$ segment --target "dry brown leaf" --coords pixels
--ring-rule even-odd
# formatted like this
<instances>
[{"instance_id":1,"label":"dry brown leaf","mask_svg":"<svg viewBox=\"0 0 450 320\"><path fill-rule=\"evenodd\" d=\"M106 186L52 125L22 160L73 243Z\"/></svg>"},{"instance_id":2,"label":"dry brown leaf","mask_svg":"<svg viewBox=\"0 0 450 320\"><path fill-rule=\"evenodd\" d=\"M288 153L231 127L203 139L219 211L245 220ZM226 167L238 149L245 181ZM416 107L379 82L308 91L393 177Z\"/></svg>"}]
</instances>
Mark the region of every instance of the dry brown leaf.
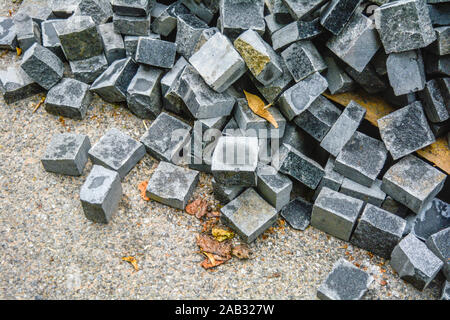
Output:
<instances>
[{"instance_id":1,"label":"dry brown leaf","mask_svg":"<svg viewBox=\"0 0 450 320\"><path fill-rule=\"evenodd\" d=\"M197 244L202 252L205 252L221 256L225 258L227 258L231 257L231 243L227 241L223 242L219 242L217 241L211 236L203 234L199 234L198 236L197 234Z\"/></svg>"},{"instance_id":2,"label":"dry brown leaf","mask_svg":"<svg viewBox=\"0 0 450 320\"><path fill-rule=\"evenodd\" d=\"M187 205L185 209L186 212L191 215L195 215L198 219L202 218L207 212L207 203L205 200L201 199L197 199Z\"/></svg>"},{"instance_id":3,"label":"dry brown leaf","mask_svg":"<svg viewBox=\"0 0 450 320\"><path fill-rule=\"evenodd\" d=\"M252 254L251 250L250 249L247 245L243 244L235 246L232 250L232 255L233 255L240 259L250 259Z\"/></svg>"},{"instance_id":4,"label":"dry brown leaf","mask_svg":"<svg viewBox=\"0 0 450 320\"><path fill-rule=\"evenodd\" d=\"M213 218L206 221L202 224L202 233L209 233L211 232L213 227L215 227L218 222L218 218Z\"/></svg>"},{"instance_id":5,"label":"dry brown leaf","mask_svg":"<svg viewBox=\"0 0 450 320\"><path fill-rule=\"evenodd\" d=\"M218 211L211 211L213 212L208 212L207 215L208 218L219 218L221 215L222 214Z\"/></svg>"},{"instance_id":6,"label":"dry brown leaf","mask_svg":"<svg viewBox=\"0 0 450 320\"><path fill-rule=\"evenodd\" d=\"M135 271L139 271L138 264L137 265L137 261L134 256L129 256L127 257L122 257L122 260L128 262L134 267Z\"/></svg>"},{"instance_id":7,"label":"dry brown leaf","mask_svg":"<svg viewBox=\"0 0 450 320\"><path fill-rule=\"evenodd\" d=\"M247 92L244 89L244 93L246 97L249 106L252 111L257 115L265 119L270 123L276 128L278 128L278 124L273 116L268 110L271 106L271 104L270 104L266 106L263 101L262 99L257 96Z\"/></svg>"},{"instance_id":8,"label":"dry brown leaf","mask_svg":"<svg viewBox=\"0 0 450 320\"><path fill-rule=\"evenodd\" d=\"M212 228L212 234L215 239L220 242L222 242L226 240L231 239L234 237L234 233L231 231L219 228Z\"/></svg>"},{"instance_id":9,"label":"dry brown leaf","mask_svg":"<svg viewBox=\"0 0 450 320\"><path fill-rule=\"evenodd\" d=\"M209 258L206 258L201 264L202 267L207 270L218 266L224 263L226 262L224 261L220 261L216 260L214 264L212 263L211 262Z\"/></svg>"},{"instance_id":10,"label":"dry brown leaf","mask_svg":"<svg viewBox=\"0 0 450 320\"><path fill-rule=\"evenodd\" d=\"M146 190L148 185L148 181L143 181L139 183L138 188L140 192L141 196L142 199L146 201L150 201L150 197L149 199L146 195Z\"/></svg>"}]
</instances>

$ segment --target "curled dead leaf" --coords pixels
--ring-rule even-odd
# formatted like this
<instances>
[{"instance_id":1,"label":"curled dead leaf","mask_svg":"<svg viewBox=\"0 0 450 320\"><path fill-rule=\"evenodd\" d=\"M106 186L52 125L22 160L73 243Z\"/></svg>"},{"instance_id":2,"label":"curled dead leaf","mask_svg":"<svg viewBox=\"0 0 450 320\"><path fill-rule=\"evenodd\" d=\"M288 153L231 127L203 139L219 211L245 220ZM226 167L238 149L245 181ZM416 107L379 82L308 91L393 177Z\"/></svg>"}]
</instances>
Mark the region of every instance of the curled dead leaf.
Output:
<instances>
[{"instance_id":1,"label":"curled dead leaf","mask_svg":"<svg viewBox=\"0 0 450 320\"><path fill-rule=\"evenodd\" d=\"M234 237L234 233L231 231L219 228L212 228L212 234L215 239L220 242L222 242L226 240L231 239Z\"/></svg>"},{"instance_id":2,"label":"curled dead leaf","mask_svg":"<svg viewBox=\"0 0 450 320\"><path fill-rule=\"evenodd\" d=\"M231 243L227 241L225 242L219 242L215 240L212 236L204 234L201 234L197 235L197 244L202 252L205 252L221 256L225 258L230 258L231 256Z\"/></svg>"},{"instance_id":3,"label":"curled dead leaf","mask_svg":"<svg viewBox=\"0 0 450 320\"><path fill-rule=\"evenodd\" d=\"M128 262L134 267L135 271L139 271L138 264L137 265L137 261L134 256L129 256L127 257L122 257L122 260Z\"/></svg>"},{"instance_id":4,"label":"curled dead leaf","mask_svg":"<svg viewBox=\"0 0 450 320\"><path fill-rule=\"evenodd\" d=\"M186 212L191 215L195 215L198 219L200 219L207 214L207 208L208 206L206 201L202 199L197 199L187 205L185 209Z\"/></svg>"},{"instance_id":5,"label":"curled dead leaf","mask_svg":"<svg viewBox=\"0 0 450 320\"><path fill-rule=\"evenodd\" d=\"M143 181L138 184L138 189L140 192L141 198L146 201L148 201L151 199L146 196L146 190L148 185L148 181Z\"/></svg>"},{"instance_id":6,"label":"curled dead leaf","mask_svg":"<svg viewBox=\"0 0 450 320\"><path fill-rule=\"evenodd\" d=\"M233 247L232 251L232 255L233 255L240 259L250 259L252 255L252 253L250 249L247 245L243 244L241 244L234 247Z\"/></svg>"},{"instance_id":7,"label":"curled dead leaf","mask_svg":"<svg viewBox=\"0 0 450 320\"><path fill-rule=\"evenodd\" d=\"M271 104L267 105L265 105L262 99L255 95L247 92L244 89L244 93L246 97L249 106L252 111L257 115L265 119L270 123L276 128L278 128L278 124L273 116L268 110L272 105Z\"/></svg>"}]
</instances>

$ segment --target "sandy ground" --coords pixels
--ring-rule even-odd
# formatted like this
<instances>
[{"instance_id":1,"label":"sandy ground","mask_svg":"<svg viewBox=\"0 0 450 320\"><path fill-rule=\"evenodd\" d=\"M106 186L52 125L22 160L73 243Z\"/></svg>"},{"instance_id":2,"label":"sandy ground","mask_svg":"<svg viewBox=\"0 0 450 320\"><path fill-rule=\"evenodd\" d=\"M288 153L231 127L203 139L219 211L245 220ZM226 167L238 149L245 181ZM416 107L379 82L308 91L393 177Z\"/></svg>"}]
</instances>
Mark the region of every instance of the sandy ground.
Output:
<instances>
[{"instance_id":1,"label":"sandy ground","mask_svg":"<svg viewBox=\"0 0 450 320\"><path fill-rule=\"evenodd\" d=\"M108 104L96 97L84 121L64 120L49 114L43 108L31 113L42 96L36 96L8 106L0 96L0 299L262 299L315 299L317 289L338 258L345 257L368 271L375 279L364 299L435 299L439 297L442 279L436 280L421 293L397 277L385 261L312 228L302 232L293 230L279 223L272 233L268 233L251 245L255 258L247 261L233 260L211 271L206 271L199 265L203 258L197 251L195 236L201 228L199 221L194 217L155 202L146 202L141 199L137 186L140 182L149 178L158 162L147 156L127 175L122 184L124 195L117 214L109 225L91 223L84 217L79 198L79 191L91 167L89 162L82 177L68 177L45 172L39 161L52 134L68 131L87 134L94 144L110 127L115 127L138 139L145 131L144 123L124 108ZM193 197L203 196L212 201L210 178L203 174ZM4 68L20 59L10 53L1 58L0 67ZM122 256L136 256L140 270L135 272L131 265L121 260ZM0 15L6 15L10 7L9 1L1 2Z\"/></svg>"}]
</instances>

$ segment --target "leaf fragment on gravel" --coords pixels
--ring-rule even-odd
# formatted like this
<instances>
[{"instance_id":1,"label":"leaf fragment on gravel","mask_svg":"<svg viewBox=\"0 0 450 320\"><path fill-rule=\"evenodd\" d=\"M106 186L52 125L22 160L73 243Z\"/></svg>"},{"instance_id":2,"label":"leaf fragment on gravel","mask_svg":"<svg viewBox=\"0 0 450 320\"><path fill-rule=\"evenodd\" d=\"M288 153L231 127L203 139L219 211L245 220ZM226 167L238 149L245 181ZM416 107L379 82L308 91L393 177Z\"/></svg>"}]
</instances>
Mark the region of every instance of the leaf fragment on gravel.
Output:
<instances>
[{"instance_id":1,"label":"leaf fragment on gravel","mask_svg":"<svg viewBox=\"0 0 450 320\"><path fill-rule=\"evenodd\" d=\"M148 181L143 181L139 183L138 188L140 192L141 198L146 201L150 201L150 197L149 199L146 195L146 190L148 185Z\"/></svg>"},{"instance_id":2,"label":"leaf fragment on gravel","mask_svg":"<svg viewBox=\"0 0 450 320\"><path fill-rule=\"evenodd\" d=\"M37 104L34 109L32 113L35 113L41 106L45 101L46 97L44 95L39 102Z\"/></svg>"},{"instance_id":3,"label":"leaf fragment on gravel","mask_svg":"<svg viewBox=\"0 0 450 320\"><path fill-rule=\"evenodd\" d=\"M221 242L216 241L212 236L203 234L199 234L198 236L197 234L197 244L202 252L205 252L220 256L227 259L231 258L231 243L227 241Z\"/></svg>"},{"instance_id":4,"label":"leaf fragment on gravel","mask_svg":"<svg viewBox=\"0 0 450 320\"><path fill-rule=\"evenodd\" d=\"M195 215L198 219L200 219L207 214L207 208L208 206L206 201L202 199L197 199L187 205L185 209L186 212L191 215Z\"/></svg>"},{"instance_id":5,"label":"leaf fragment on gravel","mask_svg":"<svg viewBox=\"0 0 450 320\"><path fill-rule=\"evenodd\" d=\"M122 257L122 260L128 262L134 267L135 271L139 271L139 270L136 258L132 256L127 256L129 257Z\"/></svg>"},{"instance_id":6,"label":"leaf fragment on gravel","mask_svg":"<svg viewBox=\"0 0 450 320\"><path fill-rule=\"evenodd\" d=\"M215 239L220 242L222 242L226 240L234 238L234 234L232 231L226 230L219 228L212 228L212 234Z\"/></svg>"},{"instance_id":7,"label":"leaf fragment on gravel","mask_svg":"<svg viewBox=\"0 0 450 320\"><path fill-rule=\"evenodd\" d=\"M242 244L235 246L232 250L232 255L233 255L240 259L250 259L252 254L252 253L250 249L247 245L243 244Z\"/></svg>"},{"instance_id":8,"label":"leaf fragment on gravel","mask_svg":"<svg viewBox=\"0 0 450 320\"><path fill-rule=\"evenodd\" d=\"M268 110L271 106L271 104L270 104L266 106L261 98L253 94L249 93L244 90L244 93L246 97L249 106L252 111L257 115L265 119L270 123L276 128L278 128L278 124L273 116Z\"/></svg>"}]
</instances>

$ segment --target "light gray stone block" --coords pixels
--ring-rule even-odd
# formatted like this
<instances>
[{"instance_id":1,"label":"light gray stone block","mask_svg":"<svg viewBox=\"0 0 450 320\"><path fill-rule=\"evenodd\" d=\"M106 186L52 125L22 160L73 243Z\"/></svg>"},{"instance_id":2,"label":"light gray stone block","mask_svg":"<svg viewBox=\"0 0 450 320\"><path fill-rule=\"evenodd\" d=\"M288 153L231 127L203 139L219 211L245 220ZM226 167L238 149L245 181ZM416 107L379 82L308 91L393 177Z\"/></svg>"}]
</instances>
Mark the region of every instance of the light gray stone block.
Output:
<instances>
[{"instance_id":1,"label":"light gray stone block","mask_svg":"<svg viewBox=\"0 0 450 320\"><path fill-rule=\"evenodd\" d=\"M75 10L75 15L90 16L97 25L101 24L105 24L107 22L111 20L113 13L110 2L109 0L80 0Z\"/></svg>"},{"instance_id":2,"label":"light gray stone block","mask_svg":"<svg viewBox=\"0 0 450 320\"><path fill-rule=\"evenodd\" d=\"M0 17L0 49L5 50L9 50L14 51L18 45L17 38L16 30L15 29L13 19L8 17Z\"/></svg>"},{"instance_id":3,"label":"light gray stone block","mask_svg":"<svg viewBox=\"0 0 450 320\"><path fill-rule=\"evenodd\" d=\"M264 0L246 1L222 0L220 3L220 29L222 33L232 40L236 39L241 33L249 29L256 31L262 35L265 31L264 10Z\"/></svg>"},{"instance_id":4,"label":"light gray stone block","mask_svg":"<svg viewBox=\"0 0 450 320\"><path fill-rule=\"evenodd\" d=\"M177 33L175 42L177 46L176 48L178 53L188 59L194 54L196 45L203 31L210 27L203 21L192 14L183 14L177 16Z\"/></svg>"},{"instance_id":5,"label":"light gray stone block","mask_svg":"<svg viewBox=\"0 0 450 320\"><path fill-rule=\"evenodd\" d=\"M42 39L41 38L41 32L39 24L32 19L31 17L24 13L17 13L13 18L14 25L14 29L17 36L18 45L23 51L27 51L32 45L36 43L41 44Z\"/></svg>"},{"instance_id":6,"label":"light gray stone block","mask_svg":"<svg viewBox=\"0 0 450 320\"><path fill-rule=\"evenodd\" d=\"M140 36L149 36L151 33L151 16L149 15L146 17L138 17L126 16L115 14L113 16L113 23L115 32L123 35Z\"/></svg>"},{"instance_id":7,"label":"light gray stone block","mask_svg":"<svg viewBox=\"0 0 450 320\"><path fill-rule=\"evenodd\" d=\"M442 271L447 280L447 282L450 281L450 245L449 247L450 239L450 227L446 228L430 236L426 242L427 247L441 260L444 264ZM450 294L449 297L450 299Z\"/></svg>"},{"instance_id":8,"label":"light gray stone block","mask_svg":"<svg viewBox=\"0 0 450 320\"><path fill-rule=\"evenodd\" d=\"M161 79L161 90L163 95L165 95L173 83L178 77L181 73L186 65L190 65L189 64L184 57L180 57L174 65Z\"/></svg>"},{"instance_id":9,"label":"light gray stone block","mask_svg":"<svg viewBox=\"0 0 450 320\"><path fill-rule=\"evenodd\" d=\"M386 64L389 81L396 96L403 95L423 90L425 85L425 73L423 60L419 49L400 53L392 53L388 56Z\"/></svg>"},{"instance_id":10,"label":"light gray stone block","mask_svg":"<svg viewBox=\"0 0 450 320\"><path fill-rule=\"evenodd\" d=\"M307 40L312 39L318 36L322 33L322 27L320 26L319 19L316 19L312 21L301 21L301 20L292 22L276 31L271 35L272 43L274 50L281 50L285 48L289 45L295 42L302 40Z\"/></svg>"},{"instance_id":11,"label":"light gray stone block","mask_svg":"<svg viewBox=\"0 0 450 320\"><path fill-rule=\"evenodd\" d=\"M77 80L90 84L94 82L108 67L108 63L104 54L99 55L85 60L71 61L69 62L72 73Z\"/></svg>"},{"instance_id":12,"label":"light gray stone block","mask_svg":"<svg viewBox=\"0 0 450 320\"><path fill-rule=\"evenodd\" d=\"M307 17L312 13L321 7L327 0L283 0L283 1L287 7L292 16L295 20L299 20Z\"/></svg>"},{"instance_id":13,"label":"light gray stone block","mask_svg":"<svg viewBox=\"0 0 450 320\"><path fill-rule=\"evenodd\" d=\"M355 16L354 13L360 4L362 0L331 0L327 6L325 6L321 13L320 20L321 25L326 29L335 35L338 35L345 32L345 26L348 25L350 18Z\"/></svg>"},{"instance_id":14,"label":"light gray stone block","mask_svg":"<svg viewBox=\"0 0 450 320\"><path fill-rule=\"evenodd\" d=\"M103 43L104 51L108 64L112 64L114 61L126 58L126 52L124 42L122 36L114 31L113 23L108 23L106 24L102 24L97 27L99 33Z\"/></svg>"},{"instance_id":15,"label":"light gray stone block","mask_svg":"<svg viewBox=\"0 0 450 320\"><path fill-rule=\"evenodd\" d=\"M340 187L340 192L347 195L379 207L382 205L387 195L381 190L382 181L377 179L370 187L365 186L358 183L345 177Z\"/></svg>"},{"instance_id":16,"label":"light gray stone block","mask_svg":"<svg viewBox=\"0 0 450 320\"><path fill-rule=\"evenodd\" d=\"M110 0L112 9L115 13L120 15L135 16L146 16L150 13L154 3L154 0Z\"/></svg>"},{"instance_id":17,"label":"light gray stone block","mask_svg":"<svg viewBox=\"0 0 450 320\"><path fill-rule=\"evenodd\" d=\"M52 10L49 5L47 0L33 1L35 0L23 0L17 13L20 14L24 13L31 17L36 23L40 25L44 21L54 18Z\"/></svg>"},{"instance_id":18,"label":"light gray stone block","mask_svg":"<svg viewBox=\"0 0 450 320\"><path fill-rule=\"evenodd\" d=\"M438 123L446 121L450 118L450 101L444 92L445 88L441 88L439 80L433 79L426 83L425 89L419 94L423 102L423 108L429 120L434 123Z\"/></svg>"},{"instance_id":19,"label":"light gray stone block","mask_svg":"<svg viewBox=\"0 0 450 320\"><path fill-rule=\"evenodd\" d=\"M138 44L140 36L136 36L126 35L128 36L124 36L124 42L126 54L127 57L131 57L133 58L135 57ZM150 33L149 35L144 37L151 39L161 39L159 34Z\"/></svg>"},{"instance_id":20,"label":"light gray stone block","mask_svg":"<svg viewBox=\"0 0 450 320\"><path fill-rule=\"evenodd\" d=\"M73 14L76 9L78 4L81 0L50 0L49 2L49 6L52 10L53 13L56 17L64 19L67 18Z\"/></svg>"},{"instance_id":21,"label":"light gray stone block","mask_svg":"<svg viewBox=\"0 0 450 320\"><path fill-rule=\"evenodd\" d=\"M290 197L293 185L292 181L286 176L282 174L278 173L276 169L270 166L266 165L258 165L257 170L257 190L260 195L279 212L285 205L289 203Z\"/></svg>"},{"instance_id":22,"label":"light gray stone block","mask_svg":"<svg viewBox=\"0 0 450 320\"><path fill-rule=\"evenodd\" d=\"M0 90L6 103L9 104L19 101L41 92L45 90L39 85L31 78L27 75L23 69L17 66L11 66L4 70L0 70Z\"/></svg>"},{"instance_id":23,"label":"light gray stone block","mask_svg":"<svg viewBox=\"0 0 450 320\"><path fill-rule=\"evenodd\" d=\"M157 11L159 12L154 12L154 20L151 25L152 31L163 36L168 36L171 32L177 28L177 16L184 14L189 14L190 12L182 3L182 1L177 1L164 8Z\"/></svg>"},{"instance_id":24,"label":"light gray stone block","mask_svg":"<svg viewBox=\"0 0 450 320\"><path fill-rule=\"evenodd\" d=\"M277 21L274 14L269 14L264 17L265 22L266 26L266 34L270 37L277 31L287 25L285 23L281 23Z\"/></svg>"},{"instance_id":25,"label":"light gray stone block","mask_svg":"<svg viewBox=\"0 0 450 320\"><path fill-rule=\"evenodd\" d=\"M177 45L171 42L157 39L152 39L145 37L141 37L138 42L135 60L139 63L152 66L164 68L169 68L173 67L175 60Z\"/></svg>"},{"instance_id":26,"label":"light gray stone block","mask_svg":"<svg viewBox=\"0 0 450 320\"><path fill-rule=\"evenodd\" d=\"M301 198L296 198L283 207L280 214L288 223L293 229L298 230L304 231L308 227L310 223L312 210L312 204L308 202Z\"/></svg>"},{"instance_id":27,"label":"light gray stone block","mask_svg":"<svg viewBox=\"0 0 450 320\"><path fill-rule=\"evenodd\" d=\"M315 200L323 187L326 187L334 191L339 191L344 180L344 176L343 176L335 171L334 170L335 162L335 158L331 156L328 159L324 169L325 172L323 177L315 191L313 198L313 200Z\"/></svg>"},{"instance_id":28,"label":"light gray stone block","mask_svg":"<svg viewBox=\"0 0 450 320\"><path fill-rule=\"evenodd\" d=\"M50 50L56 55L63 61L65 58L60 41L56 32L54 24L62 22L59 20L48 20L41 23L42 37L42 45L46 48Z\"/></svg>"}]
</instances>

